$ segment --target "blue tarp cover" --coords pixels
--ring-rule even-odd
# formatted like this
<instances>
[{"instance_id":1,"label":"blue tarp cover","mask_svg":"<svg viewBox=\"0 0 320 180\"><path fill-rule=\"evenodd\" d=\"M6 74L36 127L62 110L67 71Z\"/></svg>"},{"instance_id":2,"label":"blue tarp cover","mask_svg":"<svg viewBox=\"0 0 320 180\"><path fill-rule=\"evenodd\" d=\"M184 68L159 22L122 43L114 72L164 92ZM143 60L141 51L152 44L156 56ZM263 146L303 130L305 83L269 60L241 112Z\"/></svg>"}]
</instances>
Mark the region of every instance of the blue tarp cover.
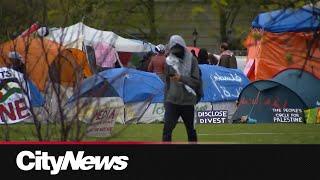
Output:
<instances>
[{"instance_id":1,"label":"blue tarp cover","mask_svg":"<svg viewBox=\"0 0 320 180\"><path fill-rule=\"evenodd\" d=\"M237 69L233 69L216 66L208 65L200 65L200 67L202 74L203 87L204 93L204 97L200 100L203 102L215 102L230 101L234 101L238 99L240 93L245 86L251 81L247 78L241 70Z\"/></svg>"},{"instance_id":2,"label":"blue tarp cover","mask_svg":"<svg viewBox=\"0 0 320 180\"><path fill-rule=\"evenodd\" d=\"M292 9L290 8L273 11L259 14L252 23L252 27L255 28L264 29L265 31L277 33L284 32L304 32L308 31L319 30L319 25L320 21L319 17L320 13L320 9L313 7L308 6L298 9Z\"/></svg>"}]
</instances>

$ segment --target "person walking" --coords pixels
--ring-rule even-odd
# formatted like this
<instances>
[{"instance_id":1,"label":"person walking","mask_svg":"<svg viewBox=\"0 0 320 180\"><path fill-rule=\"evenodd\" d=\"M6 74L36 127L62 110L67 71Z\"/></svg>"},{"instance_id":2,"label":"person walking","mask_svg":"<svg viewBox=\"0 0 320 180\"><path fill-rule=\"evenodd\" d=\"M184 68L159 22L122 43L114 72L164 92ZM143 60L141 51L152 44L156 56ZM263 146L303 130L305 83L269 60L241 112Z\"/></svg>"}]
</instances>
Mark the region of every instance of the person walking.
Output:
<instances>
[{"instance_id":1,"label":"person walking","mask_svg":"<svg viewBox=\"0 0 320 180\"><path fill-rule=\"evenodd\" d=\"M172 133L178 121L179 117L182 117L187 133L189 142L197 142L197 134L194 125L194 106L199 100L198 93L202 86L197 59L193 57L192 53L187 50L185 41L181 36L177 35L170 36L169 45L169 54L166 59L165 70L166 83L165 88L165 107L164 124L162 141L172 141Z\"/></svg>"},{"instance_id":2,"label":"person walking","mask_svg":"<svg viewBox=\"0 0 320 180\"><path fill-rule=\"evenodd\" d=\"M229 45L226 43L222 43L220 47L220 51L221 53L220 55L219 66L224 66L222 67L237 69L237 61L235 56L233 52L229 50Z\"/></svg>"},{"instance_id":3,"label":"person walking","mask_svg":"<svg viewBox=\"0 0 320 180\"><path fill-rule=\"evenodd\" d=\"M151 60L148 66L148 70L149 72L153 72L157 74L162 81L165 82L164 68L166 59L165 52L165 46L161 44L158 44L155 49L157 53L155 56L152 56Z\"/></svg>"}]
</instances>

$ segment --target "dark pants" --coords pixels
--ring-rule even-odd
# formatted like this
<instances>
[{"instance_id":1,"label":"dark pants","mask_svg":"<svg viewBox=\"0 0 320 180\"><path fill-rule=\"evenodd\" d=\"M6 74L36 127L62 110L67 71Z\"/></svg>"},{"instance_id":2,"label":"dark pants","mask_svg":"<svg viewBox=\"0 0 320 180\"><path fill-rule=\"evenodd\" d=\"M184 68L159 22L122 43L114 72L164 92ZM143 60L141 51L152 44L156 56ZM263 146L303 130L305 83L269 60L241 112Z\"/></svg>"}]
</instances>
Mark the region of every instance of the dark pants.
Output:
<instances>
[{"instance_id":1,"label":"dark pants","mask_svg":"<svg viewBox=\"0 0 320 180\"><path fill-rule=\"evenodd\" d=\"M197 136L196 132L194 128L194 106L192 105L178 105L170 103L165 103L164 127L163 130L163 141L171 141L172 139L172 132L176 125L180 116L181 116L185 125L188 136L188 141L191 142L196 142L197 140Z\"/></svg>"}]
</instances>

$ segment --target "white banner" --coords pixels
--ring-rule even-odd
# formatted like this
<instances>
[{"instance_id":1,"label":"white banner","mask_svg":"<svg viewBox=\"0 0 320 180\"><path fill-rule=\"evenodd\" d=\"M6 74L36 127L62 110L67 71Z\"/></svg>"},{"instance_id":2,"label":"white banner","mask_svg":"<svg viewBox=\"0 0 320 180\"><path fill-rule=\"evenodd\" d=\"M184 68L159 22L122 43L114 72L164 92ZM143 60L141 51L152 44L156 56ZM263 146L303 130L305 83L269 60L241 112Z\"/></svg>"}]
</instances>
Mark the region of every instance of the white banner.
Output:
<instances>
[{"instance_id":1,"label":"white banner","mask_svg":"<svg viewBox=\"0 0 320 180\"><path fill-rule=\"evenodd\" d=\"M138 102L140 103L136 103L126 104L125 107L125 118L127 122L132 121L136 123L146 123L163 122L163 120L165 112L164 104L162 103L153 103L146 107L143 102ZM195 113L198 111L219 110L228 110L228 118L230 119L235 111L236 107L235 102L221 102L217 103L203 102L199 102L195 107ZM138 118L143 109L144 108L148 108L147 109L143 115L139 121ZM123 123L123 119L119 118L116 122ZM180 117L179 121L182 122L182 120ZM196 113L195 115L195 120L196 118Z\"/></svg>"},{"instance_id":2,"label":"white banner","mask_svg":"<svg viewBox=\"0 0 320 180\"><path fill-rule=\"evenodd\" d=\"M30 105L28 100L28 96L25 94L26 90L26 82L24 81L23 74L8 68L4 67L0 69L0 124L13 124L27 119L31 117L32 115L30 111Z\"/></svg>"},{"instance_id":3,"label":"white banner","mask_svg":"<svg viewBox=\"0 0 320 180\"><path fill-rule=\"evenodd\" d=\"M86 132L88 136L101 137L107 137L111 135L116 119L123 120L123 109L124 107L122 99L118 97L106 97L100 98L83 97L70 104L69 108L72 111L66 112L69 120L77 118L84 122L88 124Z\"/></svg>"},{"instance_id":4,"label":"white banner","mask_svg":"<svg viewBox=\"0 0 320 180\"><path fill-rule=\"evenodd\" d=\"M90 123L89 124L86 131L87 135L87 136L100 137L106 137L111 136L113 127L114 127L117 116L119 116L121 113L122 108L120 107L113 107L101 106L97 112L96 112L92 122Z\"/></svg>"}]
</instances>

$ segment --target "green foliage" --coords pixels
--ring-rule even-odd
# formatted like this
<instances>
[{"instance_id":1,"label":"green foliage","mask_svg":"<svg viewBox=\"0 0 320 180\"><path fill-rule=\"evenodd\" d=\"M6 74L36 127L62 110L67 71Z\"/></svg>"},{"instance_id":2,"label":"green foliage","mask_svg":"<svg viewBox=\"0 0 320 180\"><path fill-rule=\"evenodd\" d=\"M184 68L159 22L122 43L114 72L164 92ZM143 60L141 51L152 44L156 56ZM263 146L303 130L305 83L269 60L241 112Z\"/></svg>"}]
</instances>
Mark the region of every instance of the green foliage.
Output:
<instances>
[{"instance_id":1,"label":"green foliage","mask_svg":"<svg viewBox=\"0 0 320 180\"><path fill-rule=\"evenodd\" d=\"M163 36L158 30L163 17L169 18L171 14L163 14L156 12L157 8L156 3L161 3L154 0L0 0L0 28L0 41L8 40L8 35L15 32L19 34L27 28L33 23L37 21L50 27L61 27L68 26L83 20L85 24L100 29L113 31L121 35L126 37L130 34L142 39L154 42L161 41ZM259 12L286 7L300 7L315 0L285 0L281 1L267 0L255 1L257 0L203 0L204 4L196 3L189 13L193 17L200 15L205 18L205 16L218 16L220 29L219 34L221 41L228 40L228 31L232 32L233 38L238 42L244 36L243 33L249 29L250 24L249 19L255 17ZM181 7L181 4L192 2L187 0L177 0L175 1L161 1L162 5L167 6L166 12L175 12L176 7ZM244 17L248 18L247 23L238 23L239 19ZM213 12L211 15L207 6L210 6ZM190 23L187 19L185 23Z\"/></svg>"},{"instance_id":2,"label":"green foliage","mask_svg":"<svg viewBox=\"0 0 320 180\"><path fill-rule=\"evenodd\" d=\"M202 7L204 6L196 6L192 8L192 12L191 12L193 17L194 16L195 16L199 14L204 13L206 12L204 8Z\"/></svg>"},{"instance_id":3,"label":"green foliage","mask_svg":"<svg viewBox=\"0 0 320 180\"><path fill-rule=\"evenodd\" d=\"M152 40L157 40L156 28L157 28L156 22L154 0L116 0L112 1L108 0L39 0L0 0L1 4L0 9L0 17L1 21L0 38L2 41L7 40L7 32L11 33L16 32L19 34L26 29L33 23L37 21L52 27L61 27L68 26L83 20L85 24L92 26L98 29L107 30L112 30L121 35L132 34L142 34L142 38Z\"/></svg>"}]
</instances>

